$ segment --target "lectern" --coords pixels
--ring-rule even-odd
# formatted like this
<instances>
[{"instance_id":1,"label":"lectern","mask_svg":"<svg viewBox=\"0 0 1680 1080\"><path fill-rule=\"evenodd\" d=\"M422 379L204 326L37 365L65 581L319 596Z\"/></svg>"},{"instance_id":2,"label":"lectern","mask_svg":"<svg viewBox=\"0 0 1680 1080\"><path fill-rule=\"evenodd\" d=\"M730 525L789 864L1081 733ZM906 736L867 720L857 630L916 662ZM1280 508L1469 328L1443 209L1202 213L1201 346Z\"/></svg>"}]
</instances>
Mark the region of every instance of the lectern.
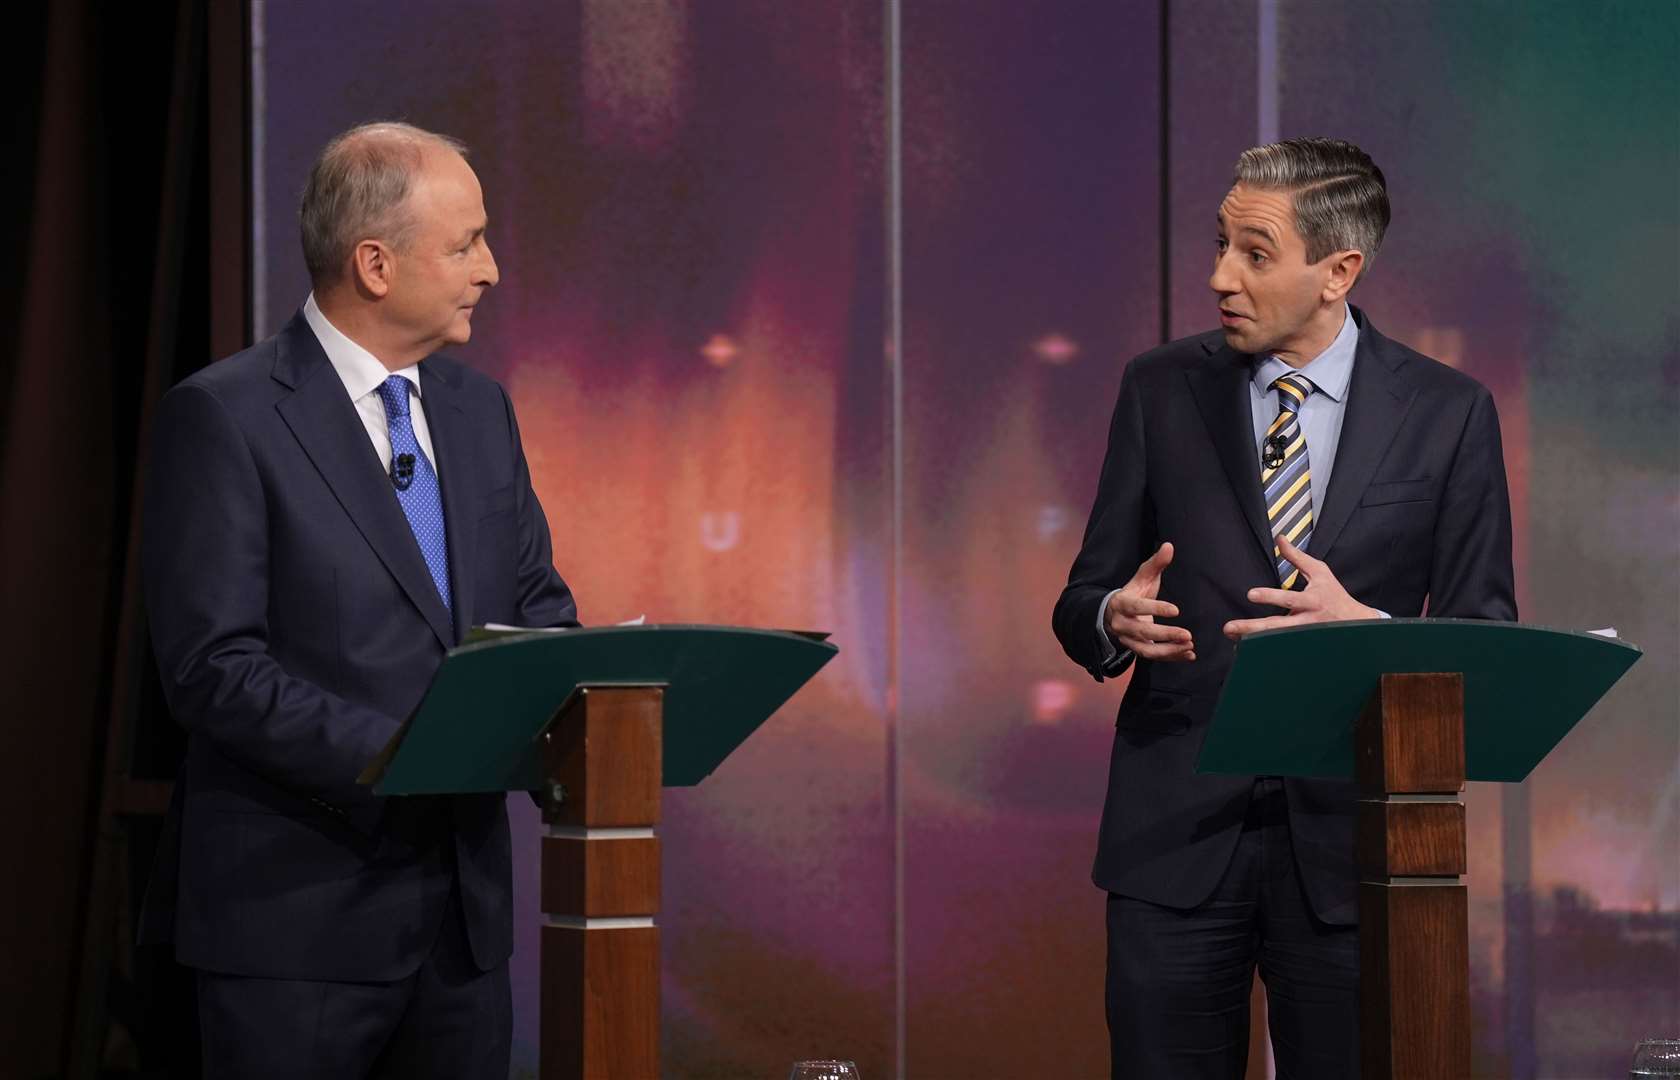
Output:
<instances>
[{"instance_id":1,"label":"lectern","mask_svg":"<svg viewBox=\"0 0 1680 1080\"><path fill-rule=\"evenodd\" d=\"M1465 780L1521 782L1639 657L1640 649L1613 638L1487 620L1395 619L1333 623L1257 633L1241 641L1197 764L1205 772L1357 779L1363 791L1356 818L1355 859L1359 874L1361 1059L1364 1080L1458 1080L1471 1074L1465 809L1460 797ZM1277 671L1312 671L1308 700L1292 704L1288 725L1276 723Z\"/></svg>"},{"instance_id":2,"label":"lectern","mask_svg":"<svg viewBox=\"0 0 1680 1080\"><path fill-rule=\"evenodd\" d=\"M438 670L420 706L363 776L380 795L455 794L529 790L541 805L545 831L541 841L540 1076L545 1080L612 1078L640 1080L659 1076L659 953L660 851L657 833L661 787L698 784L838 651L820 635L711 626L631 626L507 634L454 649Z\"/></svg>"}]
</instances>

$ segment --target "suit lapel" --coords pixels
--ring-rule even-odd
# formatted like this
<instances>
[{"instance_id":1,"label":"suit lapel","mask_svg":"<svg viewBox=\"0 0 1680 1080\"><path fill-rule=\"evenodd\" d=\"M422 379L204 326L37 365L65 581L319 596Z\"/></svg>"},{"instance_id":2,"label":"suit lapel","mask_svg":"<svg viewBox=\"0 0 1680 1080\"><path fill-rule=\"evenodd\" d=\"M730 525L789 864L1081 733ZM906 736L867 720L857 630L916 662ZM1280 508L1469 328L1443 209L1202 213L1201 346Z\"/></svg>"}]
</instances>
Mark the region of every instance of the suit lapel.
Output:
<instances>
[{"instance_id":1,"label":"suit lapel","mask_svg":"<svg viewBox=\"0 0 1680 1080\"><path fill-rule=\"evenodd\" d=\"M459 400L459 376L427 361L420 365L422 401L434 451L444 506L455 623L456 641L464 637L472 618L472 586L476 536L476 515L480 494L475 480L482 472L470 458L474 443L467 436L467 419Z\"/></svg>"},{"instance_id":2,"label":"suit lapel","mask_svg":"<svg viewBox=\"0 0 1680 1080\"><path fill-rule=\"evenodd\" d=\"M1204 364L1187 372L1186 376L1215 448L1227 474L1243 514L1268 565L1272 562L1273 543L1268 528L1259 477L1259 463L1255 448L1248 384L1251 376L1251 358L1221 345Z\"/></svg>"},{"instance_id":3,"label":"suit lapel","mask_svg":"<svg viewBox=\"0 0 1680 1080\"><path fill-rule=\"evenodd\" d=\"M453 646L454 637L449 618L386 473L381 468L362 423L312 330L299 312L282 331L273 377L294 391L278 403L277 410L359 531L447 649Z\"/></svg>"},{"instance_id":4,"label":"suit lapel","mask_svg":"<svg viewBox=\"0 0 1680 1080\"><path fill-rule=\"evenodd\" d=\"M1326 559L1409 411L1417 391L1401 373L1402 358L1356 309L1360 333L1336 457L1319 522L1315 526L1309 547L1316 558Z\"/></svg>"}]
</instances>

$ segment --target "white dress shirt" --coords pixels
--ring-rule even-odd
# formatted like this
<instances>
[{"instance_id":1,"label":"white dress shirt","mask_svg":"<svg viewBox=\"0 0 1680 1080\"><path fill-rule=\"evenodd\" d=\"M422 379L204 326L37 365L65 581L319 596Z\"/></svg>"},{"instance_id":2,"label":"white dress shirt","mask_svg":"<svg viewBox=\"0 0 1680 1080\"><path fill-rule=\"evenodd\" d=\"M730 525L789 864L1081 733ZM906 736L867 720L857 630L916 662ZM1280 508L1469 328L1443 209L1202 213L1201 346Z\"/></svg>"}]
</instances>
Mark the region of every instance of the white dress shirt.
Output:
<instances>
[{"instance_id":1,"label":"white dress shirt","mask_svg":"<svg viewBox=\"0 0 1680 1080\"><path fill-rule=\"evenodd\" d=\"M386 412L377 390L392 374L404 377L409 382L411 423L420 448L435 470L437 464L422 403L418 364L413 364L393 372L365 349L346 336L326 319L311 292L303 307L303 314L348 393L384 469L389 473L393 455Z\"/></svg>"}]
</instances>

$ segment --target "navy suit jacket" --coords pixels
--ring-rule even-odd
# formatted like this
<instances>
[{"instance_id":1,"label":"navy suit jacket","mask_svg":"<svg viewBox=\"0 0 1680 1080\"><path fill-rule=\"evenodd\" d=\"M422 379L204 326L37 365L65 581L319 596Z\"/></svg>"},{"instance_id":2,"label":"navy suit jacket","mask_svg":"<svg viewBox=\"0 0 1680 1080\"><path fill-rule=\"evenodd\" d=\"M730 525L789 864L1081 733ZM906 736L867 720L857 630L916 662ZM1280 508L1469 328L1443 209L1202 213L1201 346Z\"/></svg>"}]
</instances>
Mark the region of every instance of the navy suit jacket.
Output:
<instances>
[{"instance_id":1,"label":"navy suit jacket","mask_svg":"<svg viewBox=\"0 0 1680 1080\"><path fill-rule=\"evenodd\" d=\"M1250 409L1251 356L1234 352L1217 331L1170 343L1134 359L1124 371L1095 504L1076 560L1054 610L1053 627L1067 655L1102 680L1098 613L1106 593L1123 585L1164 540L1174 542L1174 559L1164 574L1159 597L1176 604L1196 644L1196 662L1136 663L1119 711L1092 879L1108 891L1178 908L1193 908L1213 893L1231 857L1247 808L1254 778L1196 774L1193 767L1235 649L1221 631L1227 620L1279 614L1246 599L1249 588L1277 586ZM1473 379L1381 336L1356 307L1360 333L1335 464L1307 552L1327 563L1355 600L1398 616L1431 616L1515 620L1509 499L1492 395ZM1295 855L1309 902L1322 920L1340 925L1357 921L1353 833L1356 789L1351 782L1290 779L1285 784ZM1283 693L1312 694L1311 658L1298 670L1279 674L1279 724L1288 723Z\"/></svg>"},{"instance_id":2,"label":"navy suit jacket","mask_svg":"<svg viewBox=\"0 0 1680 1080\"><path fill-rule=\"evenodd\" d=\"M552 565L548 525L532 489L511 402L497 382L436 355L419 364L422 399L436 455L446 519L454 615L443 605L387 475L335 370L300 312L276 336L193 375L165 395L157 412L143 515L143 574L152 640L171 712L190 735L142 927L147 940L173 936L177 959L190 966L234 974L308 979L391 980L414 972L430 948L455 883L475 961L488 970L511 954L511 856L505 797L377 798L355 780L421 699L435 668L471 624L493 621L535 626L576 625L574 598Z\"/></svg>"}]
</instances>

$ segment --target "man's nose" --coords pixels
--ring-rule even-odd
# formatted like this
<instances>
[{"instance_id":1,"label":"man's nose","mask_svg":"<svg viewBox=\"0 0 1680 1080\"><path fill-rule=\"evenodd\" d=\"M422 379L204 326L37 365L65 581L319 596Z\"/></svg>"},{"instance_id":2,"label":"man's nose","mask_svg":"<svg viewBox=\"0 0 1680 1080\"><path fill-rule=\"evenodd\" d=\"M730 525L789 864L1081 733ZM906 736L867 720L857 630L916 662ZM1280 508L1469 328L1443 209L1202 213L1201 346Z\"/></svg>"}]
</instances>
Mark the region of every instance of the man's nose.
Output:
<instances>
[{"instance_id":1,"label":"man's nose","mask_svg":"<svg viewBox=\"0 0 1680 1080\"><path fill-rule=\"evenodd\" d=\"M1240 291L1236 284L1234 276L1229 269L1227 261L1228 253L1221 253L1216 256L1213 271L1208 281L1209 287L1216 293L1222 296L1233 294Z\"/></svg>"},{"instance_id":2,"label":"man's nose","mask_svg":"<svg viewBox=\"0 0 1680 1080\"><path fill-rule=\"evenodd\" d=\"M499 270L487 240L483 242L483 254L476 277L477 283L487 287L495 286L499 280Z\"/></svg>"}]
</instances>

